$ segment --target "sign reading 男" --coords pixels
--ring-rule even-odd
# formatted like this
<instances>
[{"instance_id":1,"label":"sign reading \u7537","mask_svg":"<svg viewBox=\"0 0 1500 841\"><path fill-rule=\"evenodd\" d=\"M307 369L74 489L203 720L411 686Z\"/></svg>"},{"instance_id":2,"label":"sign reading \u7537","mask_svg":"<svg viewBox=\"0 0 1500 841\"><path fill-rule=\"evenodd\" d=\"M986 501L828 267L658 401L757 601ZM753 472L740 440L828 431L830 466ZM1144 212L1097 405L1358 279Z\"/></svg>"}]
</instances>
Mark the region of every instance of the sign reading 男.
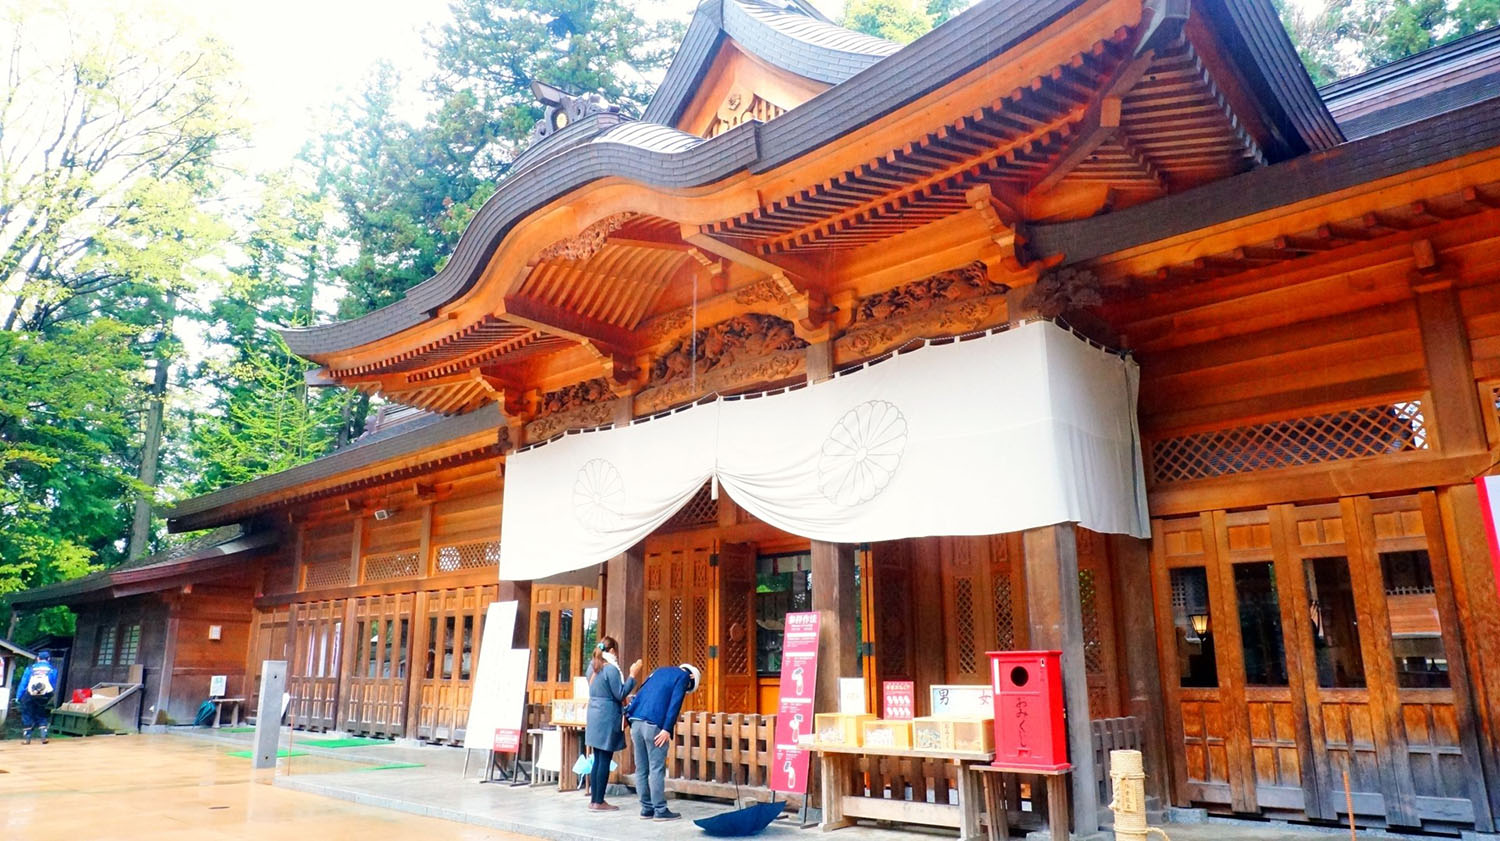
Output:
<instances>
[{"instance_id":1,"label":"sign reading \u7537","mask_svg":"<svg viewBox=\"0 0 1500 841\"><path fill-rule=\"evenodd\" d=\"M816 686L817 659L820 616L814 612L786 614L785 618L780 685L780 695L775 738L775 759L771 772L770 786L773 791L805 792L809 775L810 753L799 743L802 737L811 734L814 722L813 709Z\"/></svg>"}]
</instances>

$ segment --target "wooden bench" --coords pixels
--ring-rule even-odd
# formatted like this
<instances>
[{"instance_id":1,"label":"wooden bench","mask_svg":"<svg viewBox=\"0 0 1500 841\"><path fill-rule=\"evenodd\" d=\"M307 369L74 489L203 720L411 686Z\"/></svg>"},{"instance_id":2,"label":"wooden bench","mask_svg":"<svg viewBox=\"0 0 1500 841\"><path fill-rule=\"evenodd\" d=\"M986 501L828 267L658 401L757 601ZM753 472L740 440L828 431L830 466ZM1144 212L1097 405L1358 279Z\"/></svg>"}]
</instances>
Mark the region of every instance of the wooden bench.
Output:
<instances>
[{"instance_id":1,"label":"wooden bench","mask_svg":"<svg viewBox=\"0 0 1500 841\"><path fill-rule=\"evenodd\" d=\"M993 758L993 754L982 752L946 752L867 747L811 746L820 756L823 818L820 829L830 831L854 825L857 818L958 829L960 841L978 841L982 840L980 811L983 798L979 778L964 770L977 764L988 764ZM859 762L864 757L893 757L929 760L959 766L956 804L919 801L863 795L851 791L851 781L860 775Z\"/></svg>"},{"instance_id":2,"label":"wooden bench","mask_svg":"<svg viewBox=\"0 0 1500 841\"><path fill-rule=\"evenodd\" d=\"M1055 841L1063 841L1069 837L1070 816L1069 769L1049 771L1015 767L999 767L985 763L972 763L965 766L965 776L978 776L982 781L984 807L988 818L988 841L1004 841L1009 838L1008 810L1002 784L1004 775L1041 777L1045 782L1047 807L1044 828ZM1056 834L1056 828L1061 828L1061 835Z\"/></svg>"},{"instance_id":3,"label":"wooden bench","mask_svg":"<svg viewBox=\"0 0 1500 841\"><path fill-rule=\"evenodd\" d=\"M209 699L214 705L215 710L212 728L217 729L221 727L222 714L225 706L232 706L231 727L239 727L241 714L245 699L241 697L233 697L231 698L213 698Z\"/></svg>"}]
</instances>

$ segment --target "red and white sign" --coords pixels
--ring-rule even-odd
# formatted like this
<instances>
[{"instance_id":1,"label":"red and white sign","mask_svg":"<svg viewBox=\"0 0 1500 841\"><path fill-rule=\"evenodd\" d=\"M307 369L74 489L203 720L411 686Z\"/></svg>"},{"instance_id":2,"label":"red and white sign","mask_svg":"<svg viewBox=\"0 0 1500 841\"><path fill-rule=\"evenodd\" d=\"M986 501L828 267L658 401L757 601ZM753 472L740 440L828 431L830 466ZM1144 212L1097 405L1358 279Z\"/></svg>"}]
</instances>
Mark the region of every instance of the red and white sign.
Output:
<instances>
[{"instance_id":1,"label":"red and white sign","mask_svg":"<svg viewBox=\"0 0 1500 841\"><path fill-rule=\"evenodd\" d=\"M814 723L813 708L815 697L820 616L814 612L790 613L785 616L779 703L775 740L775 760L771 770L770 788L774 791L805 793L809 775L810 753L800 745L800 738L812 733Z\"/></svg>"},{"instance_id":2,"label":"red and white sign","mask_svg":"<svg viewBox=\"0 0 1500 841\"><path fill-rule=\"evenodd\" d=\"M883 703L882 708L884 718L890 720L910 720L914 718L915 710L915 683L911 681L883 681L882 686Z\"/></svg>"},{"instance_id":3,"label":"red and white sign","mask_svg":"<svg viewBox=\"0 0 1500 841\"><path fill-rule=\"evenodd\" d=\"M508 753L512 754L519 753L521 730L501 728L495 731L493 746L493 751L497 753Z\"/></svg>"},{"instance_id":4,"label":"red and white sign","mask_svg":"<svg viewBox=\"0 0 1500 841\"><path fill-rule=\"evenodd\" d=\"M1497 531L1497 523L1500 523L1500 476L1479 476L1475 481L1478 488L1481 510L1484 520L1489 543L1492 565L1494 566L1497 588L1500 589L1500 531Z\"/></svg>"}]
</instances>

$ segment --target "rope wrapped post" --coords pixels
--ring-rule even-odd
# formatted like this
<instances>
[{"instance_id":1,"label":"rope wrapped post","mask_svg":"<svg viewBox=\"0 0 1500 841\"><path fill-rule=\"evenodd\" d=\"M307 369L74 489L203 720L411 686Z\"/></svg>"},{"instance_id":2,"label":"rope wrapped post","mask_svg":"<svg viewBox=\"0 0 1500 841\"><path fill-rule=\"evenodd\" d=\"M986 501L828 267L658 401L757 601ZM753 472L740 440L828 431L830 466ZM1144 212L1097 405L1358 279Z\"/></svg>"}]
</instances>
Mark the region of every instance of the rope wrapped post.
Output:
<instances>
[{"instance_id":1,"label":"rope wrapped post","mask_svg":"<svg viewBox=\"0 0 1500 841\"><path fill-rule=\"evenodd\" d=\"M1110 775L1115 799L1108 805L1114 814L1114 830L1116 841L1145 841L1153 832L1165 839L1169 837L1161 829L1148 826L1146 811L1145 778L1142 753L1137 750L1115 750L1110 752Z\"/></svg>"}]
</instances>

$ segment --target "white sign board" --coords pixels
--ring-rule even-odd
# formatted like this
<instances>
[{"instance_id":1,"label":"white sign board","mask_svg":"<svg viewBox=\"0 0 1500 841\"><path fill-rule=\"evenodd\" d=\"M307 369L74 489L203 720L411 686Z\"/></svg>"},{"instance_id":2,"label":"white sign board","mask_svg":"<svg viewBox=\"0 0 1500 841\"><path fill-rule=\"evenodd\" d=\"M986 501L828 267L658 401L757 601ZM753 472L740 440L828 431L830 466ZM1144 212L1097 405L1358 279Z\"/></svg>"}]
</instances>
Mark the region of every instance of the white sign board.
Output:
<instances>
[{"instance_id":1,"label":"white sign board","mask_svg":"<svg viewBox=\"0 0 1500 841\"><path fill-rule=\"evenodd\" d=\"M930 688L931 716L990 717L994 717L993 693L992 688L987 685L935 685Z\"/></svg>"},{"instance_id":2,"label":"white sign board","mask_svg":"<svg viewBox=\"0 0 1500 841\"><path fill-rule=\"evenodd\" d=\"M839 678L839 712L846 714L863 714L867 712L864 678Z\"/></svg>"},{"instance_id":3,"label":"white sign board","mask_svg":"<svg viewBox=\"0 0 1500 841\"><path fill-rule=\"evenodd\" d=\"M213 675L210 679L209 696L214 698L226 696L227 691L227 675Z\"/></svg>"},{"instance_id":4,"label":"white sign board","mask_svg":"<svg viewBox=\"0 0 1500 841\"><path fill-rule=\"evenodd\" d=\"M526 678L530 655L530 650L511 648L517 613L517 601L495 602L488 607L477 664L473 676L472 695L465 735L465 749L493 750L496 729L521 729L524 721Z\"/></svg>"}]
</instances>

